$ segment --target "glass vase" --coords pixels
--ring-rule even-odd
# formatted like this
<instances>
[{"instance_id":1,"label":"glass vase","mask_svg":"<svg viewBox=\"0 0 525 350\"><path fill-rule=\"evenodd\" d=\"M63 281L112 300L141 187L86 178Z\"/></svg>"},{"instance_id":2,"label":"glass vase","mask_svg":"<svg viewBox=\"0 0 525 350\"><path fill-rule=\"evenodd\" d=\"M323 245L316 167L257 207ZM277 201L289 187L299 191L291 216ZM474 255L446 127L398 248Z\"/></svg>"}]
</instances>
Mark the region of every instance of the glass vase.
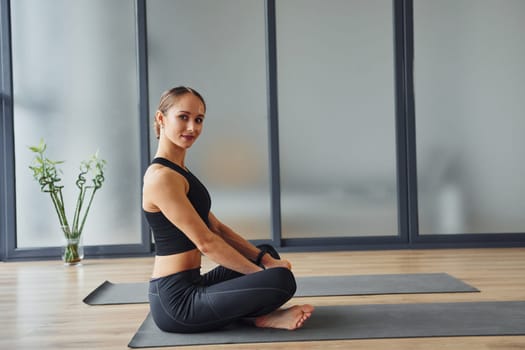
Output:
<instances>
[{"instance_id":1,"label":"glass vase","mask_svg":"<svg viewBox=\"0 0 525 350\"><path fill-rule=\"evenodd\" d=\"M65 243L62 249L62 259L65 265L73 266L73 265L80 265L84 256L84 249L82 239L82 235L79 233L71 233L67 227L62 227L65 237Z\"/></svg>"}]
</instances>

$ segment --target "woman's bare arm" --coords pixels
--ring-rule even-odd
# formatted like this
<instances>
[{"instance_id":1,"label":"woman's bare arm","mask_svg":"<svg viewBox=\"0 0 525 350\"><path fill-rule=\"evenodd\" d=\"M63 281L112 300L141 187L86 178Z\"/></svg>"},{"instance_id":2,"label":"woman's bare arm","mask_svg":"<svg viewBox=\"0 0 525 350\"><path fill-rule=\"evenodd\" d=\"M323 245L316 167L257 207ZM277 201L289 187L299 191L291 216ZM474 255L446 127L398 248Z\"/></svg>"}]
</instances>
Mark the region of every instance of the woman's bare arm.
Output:
<instances>
[{"instance_id":1,"label":"woman's bare arm","mask_svg":"<svg viewBox=\"0 0 525 350\"><path fill-rule=\"evenodd\" d=\"M143 196L144 206L150 210L154 208L161 211L171 222L187 235L190 240L195 244L199 251L217 263L225 267L244 274L250 274L261 270L261 268L253 263L231 246L221 237L213 233L206 225L195 210L186 195L188 184L186 180L181 175L166 169L158 169L153 171L145 177L144 182Z\"/></svg>"},{"instance_id":2,"label":"woman's bare arm","mask_svg":"<svg viewBox=\"0 0 525 350\"><path fill-rule=\"evenodd\" d=\"M255 261L259 254L260 250L229 227L220 221L210 212L209 216L210 228L213 232L220 236L230 245L247 258L253 261ZM291 264L286 259L279 260L275 259L268 254L265 254L262 259L262 263L266 268L275 267L285 267L291 270Z\"/></svg>"}]
</instances>

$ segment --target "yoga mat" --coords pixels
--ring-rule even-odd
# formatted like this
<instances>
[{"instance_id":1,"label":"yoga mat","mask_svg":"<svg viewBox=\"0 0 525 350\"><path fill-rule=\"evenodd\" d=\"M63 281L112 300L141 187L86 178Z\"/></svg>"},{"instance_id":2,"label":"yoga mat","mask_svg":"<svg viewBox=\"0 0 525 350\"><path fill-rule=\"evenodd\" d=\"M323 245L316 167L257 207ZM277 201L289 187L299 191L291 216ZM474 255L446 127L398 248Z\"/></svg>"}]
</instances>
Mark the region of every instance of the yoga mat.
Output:
<instances>
[{"instance_id":1,"label":"yoga mat","mask_svg":"<svg viewBox=\"0 0 525 350\"><path fill-rule=\"evenodd\" d=\"M525 301L505 302L429 303L425 304L387 304L344 306L331 306L317 307L312 316L301 329L290 331L274 329L262 329L239 323L232 325L220 330L206 333L187 334L167 333L159 330L149 314L127 346L134 348L170 346L277 342L358 339L431 337L454 336L525 335Z\"/></svg>"},{"instance_id":2,"label":"yoga mat","mask_svg":"<svg viewBox=\"0 0 525 350\"><path fill-rule=\"evenodd\" d=\"M370 275L328 276L300 277L296 278L298 288L295 297L323 296L362 295L387 294L436 293L467 292L480 292L477 289L445 273L430 273L428 274L392 274ZM147 303L148 282L115 284L106 280L83 300L86 304L93 305L123 304L134 303Z\"/></svg>"},{"instance_id":3,"label":"yoga mat","mask_svg":"<svg viewBox=\"0 0 525 350\"><path fill-rule=\"evenodd\" d=\"M89 305L102 305L125 304L144 303L148 303L148 282L130 283L120 283L116 284L106 280L83 299L83 302Z\"/></svg>"},{"instance_id":4,"label":"yoga mat","mask_svg":"<svg viewBox=\"0 0 525 350\"><path fill-rule=\"evenodd\" d=\"M325 276L303 277L296 278L297 288L296 297L323 296L364 295L393 294L436 293L463 292L479 292L479 290L445 273L428 273L426 274L389 274L367 275L337 276Z\"/></svg>"}]
</instances>

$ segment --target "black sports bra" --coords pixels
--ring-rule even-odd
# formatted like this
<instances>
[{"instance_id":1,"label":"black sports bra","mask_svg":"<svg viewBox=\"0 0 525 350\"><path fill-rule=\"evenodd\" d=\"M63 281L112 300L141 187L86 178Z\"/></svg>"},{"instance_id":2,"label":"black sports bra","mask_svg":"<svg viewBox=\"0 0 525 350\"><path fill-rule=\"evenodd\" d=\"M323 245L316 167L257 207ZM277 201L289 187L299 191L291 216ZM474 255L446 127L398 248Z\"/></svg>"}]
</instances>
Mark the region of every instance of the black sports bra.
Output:
<instances>
[{"instance_id":1,"label":"black sports bra","mask_svg":"<svg viewBox=\"0 0 525 350\"><path fill-rule=\"evenodd\" d=\"M161 212L150 212L143 210L145 216L154 236L157 255L162 256L185 252L196 248L195 244ZM189 200L201 218L209 228L209 220L208 218L211 206L211 200L208 192L204 185L190 172L182 168L176 164L164 158L154 158L151 163L156 163L168 167L182 175L186 178L189 184L189 189L187 196Z\"/></svg>"}]
</instances>

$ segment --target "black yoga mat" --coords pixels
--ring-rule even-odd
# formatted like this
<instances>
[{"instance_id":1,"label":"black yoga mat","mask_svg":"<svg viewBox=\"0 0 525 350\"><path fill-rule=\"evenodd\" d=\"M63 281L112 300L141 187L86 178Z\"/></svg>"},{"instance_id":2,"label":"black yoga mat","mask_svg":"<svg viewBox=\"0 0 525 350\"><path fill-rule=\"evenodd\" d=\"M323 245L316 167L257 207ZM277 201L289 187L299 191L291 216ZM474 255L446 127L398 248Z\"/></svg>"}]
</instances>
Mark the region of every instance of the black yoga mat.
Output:
<instances>
[{"instance_id":1,"label":"black yoga mat","mask_svg":"<svg viewBox=\"0 0 525 350\"><path fill-rule=\"evenodd\" d=\"M368 275L296 277L298 288L295 297L358 295L391 294L432 293L475 292L480 292L477 289L445 273L431 273L427 274L392 274ZM93 305L148 303L147 293L148 289L148 282L134 283L125 283L115 284L106 280L83 300L86 304Z\"/></svg>"},{"instance_id":2,"label":"black yoga mat","mask_svg":"<svg viewBox=\"0 0 525 350\"><path fill-rule=\"evenodd\" d=\"M232 325L220 330L206 333L188 334L167 333L159 330L149 314L128 345L132 348L216 344L251 343L357 339L458 336L525 335L525 301L504 302L429 303L428 303L424 304L387 304L344 306L328 306L316 308L310 320L306 322L303 328L293 331L270 329L262 329L239 323Z\"/></svg>"}]
</instances>

